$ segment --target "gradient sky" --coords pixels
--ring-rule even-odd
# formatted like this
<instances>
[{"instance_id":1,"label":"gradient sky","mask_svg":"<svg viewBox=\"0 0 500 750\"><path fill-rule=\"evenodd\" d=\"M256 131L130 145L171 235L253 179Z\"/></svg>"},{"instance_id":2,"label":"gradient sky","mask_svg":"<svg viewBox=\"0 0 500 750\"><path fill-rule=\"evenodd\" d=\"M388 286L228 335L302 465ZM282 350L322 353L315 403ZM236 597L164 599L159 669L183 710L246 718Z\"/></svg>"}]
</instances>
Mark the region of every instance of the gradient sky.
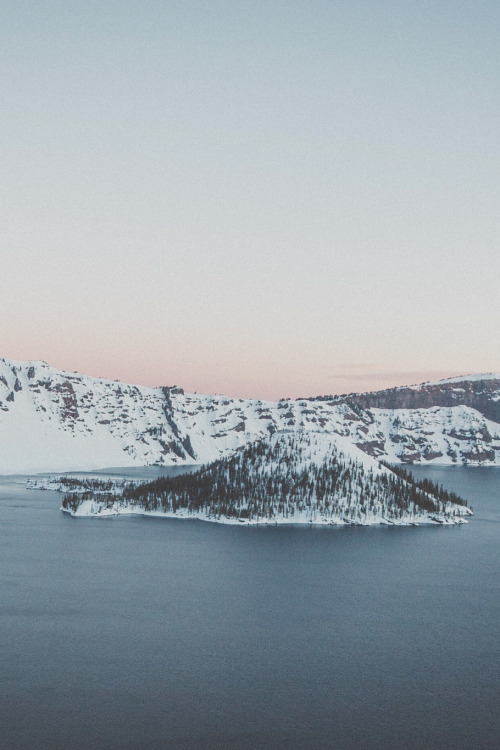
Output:
<instances>
[{"instance_id":1,"label":"gradient sky","mask_svg":"<svg viewBox=\"0 0 500 750\"><path fill-rule=\"evenodd\" d=\"M179 384L192 391L270 398L373 389L472 372L500 371L500 156L500 2L476 0L309 0L47 1L0 0L1 121L0 357L42 359L57 367L149 385Z\"/></svg>"}]
</instances>

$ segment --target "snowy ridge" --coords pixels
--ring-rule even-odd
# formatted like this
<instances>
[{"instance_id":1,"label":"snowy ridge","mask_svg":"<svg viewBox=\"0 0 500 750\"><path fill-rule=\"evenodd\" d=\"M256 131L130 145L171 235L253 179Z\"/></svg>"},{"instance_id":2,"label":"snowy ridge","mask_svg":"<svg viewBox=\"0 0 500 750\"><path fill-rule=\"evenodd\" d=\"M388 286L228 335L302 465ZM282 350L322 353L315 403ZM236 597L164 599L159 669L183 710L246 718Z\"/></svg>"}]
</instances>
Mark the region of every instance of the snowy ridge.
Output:
<instances>
[{"instance_id":1,"label":"snowy ridge","mask_svg":"<svg viewBox=\"0 0 500 750\"><path fill-rule=\"evenodd\" d=\"M269 401L189 394L177 387L149 388L57 370L42 362L18 362L0 359L0 473L21 473L79 471L125 466L203 464L231 454L237 449L278 432L305 430L327 434L374 457L396 462L466 463L500 465L500 409L500 379L468 381L461 388L452 383L415 391L408 389L396 390L346 397Z\"/></svg>"},{"instance_id":2,"label":"snowy ridge","mask_svg":"<svg viewBox=\"0 0 500 750\"><path fill-rule=\"evenodd\" d=\"M470 374L452 377L435 381L429 381L416 385L408 386L417 389L427 386L437 386L445 384L453 383L474 382L490 380L500 380L500 374L488 373L483 374ZM399 388L405 388L403 386Z\"/></svg>"},{"instance_id":3,"label":"snowy ridge","mask_svg":"<svg viewBox=\"0 0 500 750\"><path fill-rule=\"evenodd\" d=\"M227 458L219 460L195 473L163 478L138 486L125 488L120 497L111 490L106 498L101 492L71 493L64 497L62 509L76 516L104 516L126 514L138 514L200 519L224 523L260 524L265 523L299 523L354 525L393 524L402 525L463 523L471 512L460 499L430 485L422 488L410 483L348 444L348 454L340 450L336 438L325 433L300 430L295 432L279 433L246 446Z\"/></svg>"}]
</instances>

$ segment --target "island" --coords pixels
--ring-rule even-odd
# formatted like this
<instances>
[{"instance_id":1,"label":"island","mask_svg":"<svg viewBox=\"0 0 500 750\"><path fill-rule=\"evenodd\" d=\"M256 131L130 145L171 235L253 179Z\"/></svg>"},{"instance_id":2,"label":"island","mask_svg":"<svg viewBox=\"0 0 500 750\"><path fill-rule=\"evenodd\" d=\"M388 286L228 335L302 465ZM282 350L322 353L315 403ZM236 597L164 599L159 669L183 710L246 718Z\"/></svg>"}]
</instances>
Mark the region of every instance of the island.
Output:
<instances>
[{"instance_id":1,"label":"island","mask_svg":"<svg viewBox=\"0 0 500 750\"><path fill-rule=\"evenodd\" d=\"M50 486L65 491L61 509L76 517L89 516L102 517L120 514L138 514L152 516L199 519L221 523L243 524L414 525L428 523L444 525L465 523L472 512L465 500L426 479L418 482L405 468L386 465L375 460L337 435L302 430L278 433L237 450L231 455L215 461L192 473L163 477L145 483L71 479L66 477Z\"/></svg>"}]
</instances>

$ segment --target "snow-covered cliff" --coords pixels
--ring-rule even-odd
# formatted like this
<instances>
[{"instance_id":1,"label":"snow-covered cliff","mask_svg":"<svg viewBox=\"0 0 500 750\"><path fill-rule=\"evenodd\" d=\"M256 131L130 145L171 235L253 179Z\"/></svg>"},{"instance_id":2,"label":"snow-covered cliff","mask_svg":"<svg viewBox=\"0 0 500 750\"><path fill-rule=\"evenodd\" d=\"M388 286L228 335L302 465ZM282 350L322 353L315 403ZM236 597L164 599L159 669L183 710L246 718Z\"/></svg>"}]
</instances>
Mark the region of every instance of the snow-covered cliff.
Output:
<instances>
[{"instance_id":1,"label":"snow-covered cliff","mask_svg":"<svg viewBox=\"0 0 500 750\"><path fill-rule=\"evenodd\" d=\"M500 375L445 382L454 394L452 404L414 401L410 407L398 394L391 402L386 392L317 399L282 400L276 402L190 394L177 387L148 388L58 370L42 362L23 362L0 359L0 473L79 470L151 464L201 464L228 455L238 448L279 431L306 430L340 436L372 456L396 462L427 461L446 463L500 464L500 425L495 410L500 402ZM420 385L413 392L430 390ZM397 394L411 389L391 389Z\"/></svg>"}]
</instances>

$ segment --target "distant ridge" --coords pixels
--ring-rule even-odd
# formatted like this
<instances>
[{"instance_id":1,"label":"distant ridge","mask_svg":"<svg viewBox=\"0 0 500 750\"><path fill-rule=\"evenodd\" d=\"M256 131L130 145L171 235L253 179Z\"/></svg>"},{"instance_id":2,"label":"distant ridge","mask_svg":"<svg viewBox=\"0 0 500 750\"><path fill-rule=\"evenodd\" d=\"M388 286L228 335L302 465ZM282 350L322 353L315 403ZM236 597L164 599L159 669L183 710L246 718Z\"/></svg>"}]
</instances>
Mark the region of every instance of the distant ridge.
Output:
<instances>
[{"instance_id":1,"label":"distant ridge","mask_svg":"<svg viewBox=\"0 0 500 750\"><path fill-rule=\"evenodd\" d=\"M426 381L416 384L397 386L376 390L362 391L356 391L340 394L333 394L316 396L302 397L311 400L317 400L336 399L343 400L352 396L367 396L373 394L386 393L408 389L417 390L433 386L438 386L456 383L454 384L469 382L479 382L492 380L500 382L500 374L490 373L479 374L475 373L471 374L455 376L434 381Z\"/></svg>"},{"instance_id":2,"label":"distant ridge","mask_svg":"<svg viewBox=\"0 0 500 750\"><path fill-rule=\"evenodd\" d=\"M400 386L376 391L349 393L351 394L313 397L310 401L333 401L337 403L348 402L359 406L364 409L376 408L385 409L407 409L430 408L434 406L447 407L454 407L460 405L474 408L487 418L495 422L500 422L500 375L490 373L449 378L434 382L431 381L409 386Z\"/></svg>"},{"instance_id":3,"label":"distant ridge","mask_svg":"<svg viewBox=\"0 0 500 750\"><path fill-rule=\"evenodd\" d=\"M40 361L25 362L0 359L0 473L85 470L115 466L202 464L229 455L237 449L278 432L304 430L329 434L343 439L373 457L394 463L430 462L445 463L500 464L500 378L493 374L456 377L442 381L361 394L269 401L185 393L178 385L152 388L62 371Z\"/></svg>"},{"instance_id":4,"label":"distant ridge","mask_svg":"<svg viewBox=\"0 0 500 750\"><path fill-rule=\"evenodd\" d=\"M490 380L500 380L500 374L488 373L482 374L472 374L455 376L437 381L428 381L412 387L420 387L428 385L437 385L449 383L453 383L470 382Z\"/></svg>"}]
</instances>

